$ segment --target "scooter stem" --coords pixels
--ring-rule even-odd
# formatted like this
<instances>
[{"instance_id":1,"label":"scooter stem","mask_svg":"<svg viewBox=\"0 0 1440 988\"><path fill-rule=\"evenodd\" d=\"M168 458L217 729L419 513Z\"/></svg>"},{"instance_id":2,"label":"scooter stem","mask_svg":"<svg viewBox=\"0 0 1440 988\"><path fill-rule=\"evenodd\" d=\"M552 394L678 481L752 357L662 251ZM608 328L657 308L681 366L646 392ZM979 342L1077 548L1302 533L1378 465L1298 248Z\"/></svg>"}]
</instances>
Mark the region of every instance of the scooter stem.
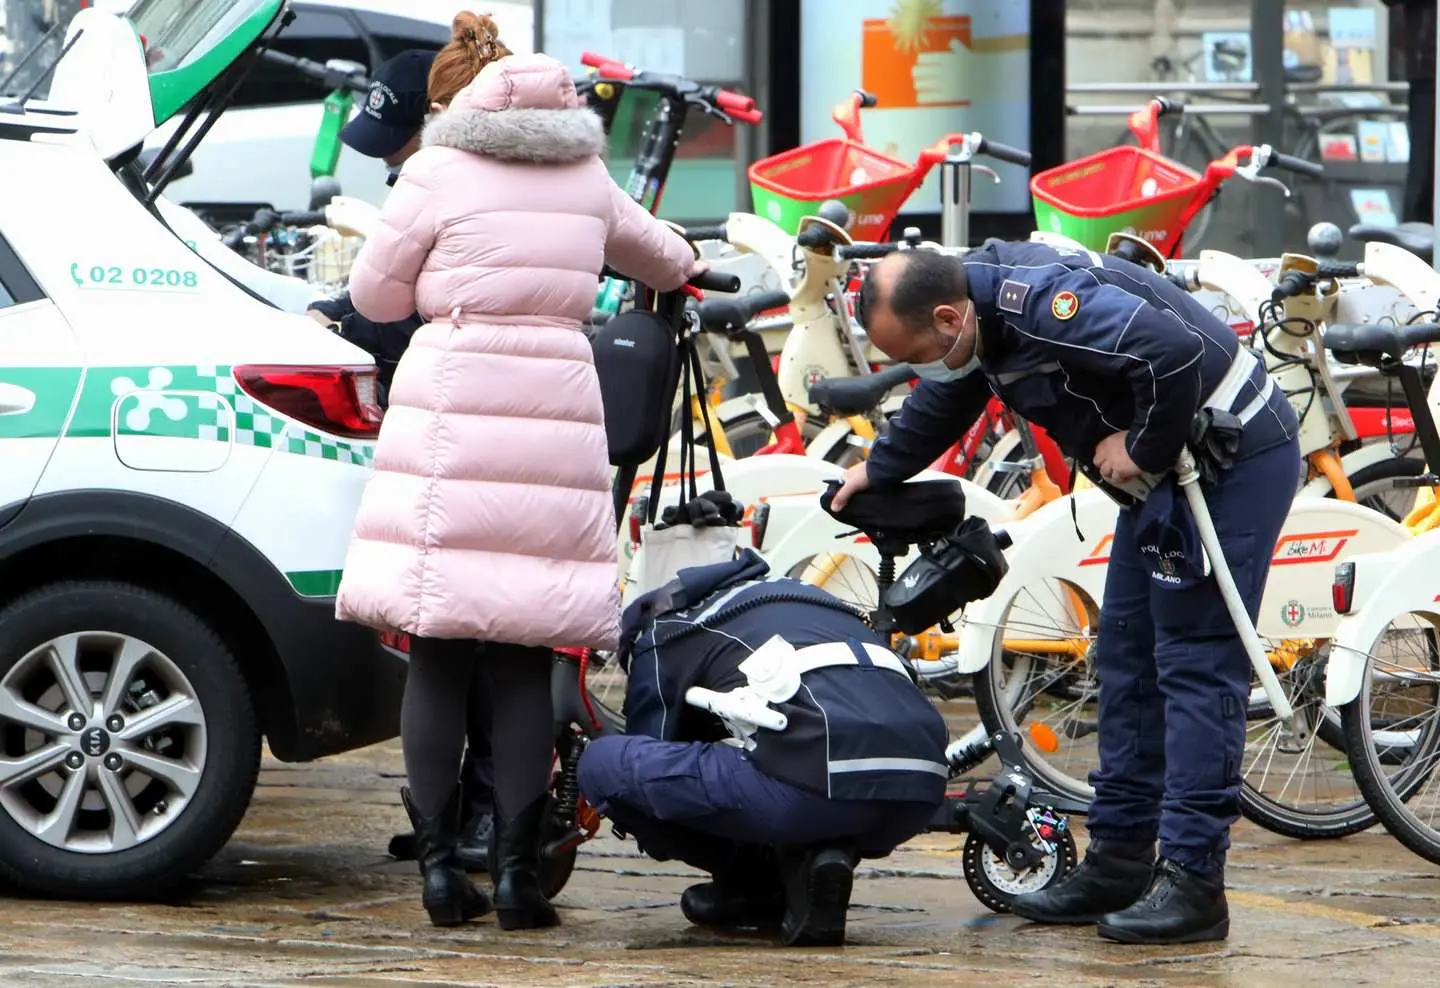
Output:
<instances>
[{"instance_id":1,"label":"scooter stem","mask_svg":"<svg viewBox=\"0 0 1440 988\"><path fill-rule=\"evenodd\" d=\"M1188 448L1182 451L1176 467L1177 480L1190 506L1215 578L1238 635L1248 655L1275 714L1292 732L1301 733L1295 722L1295 712L1276 675L1235 583L1202 491L1198 482L1200 478L1193 456Z\"/></svg>"}]
</instances>

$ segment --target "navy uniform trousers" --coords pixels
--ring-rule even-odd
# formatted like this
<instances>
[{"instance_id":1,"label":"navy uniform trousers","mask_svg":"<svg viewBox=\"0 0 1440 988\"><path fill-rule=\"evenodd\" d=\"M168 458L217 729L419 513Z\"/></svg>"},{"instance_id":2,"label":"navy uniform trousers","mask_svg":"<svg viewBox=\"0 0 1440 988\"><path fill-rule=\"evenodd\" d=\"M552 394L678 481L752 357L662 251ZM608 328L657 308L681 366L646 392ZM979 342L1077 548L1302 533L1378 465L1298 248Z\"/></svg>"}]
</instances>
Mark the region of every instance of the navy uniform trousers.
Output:
<instances>
[{"instance_id":1,"label":"navy uniform trousers","mask_svg":"<svg viewBox=\"0 0 1440 988\"><path fill-rule=\"evenodd\" d=\"M715 875L743 867L748 853L768 845L799 846L831 841L853 844L862 857L881 857L925 829L936 810L934 803L830 799L765 775L732 744L665 741L642 736L613 735L591 741L578 765L580 788L592 805L635 839L648 855L658 860L676 859Z\"/></svg>"},{"instance_id":2,"label":"navy uniform trousers","mask_svg":"<svg viewBox=\"0 0 1440 988\"><path fill-rule=\"evenodd\" d=\"M1153 578L1151 566L1138 550L1133 512L1121 510L1112 547L1093 662L1100 682L1098 733L1100 768L1089 776L1096 793L1086 825L1093 838L1160 842L1160 855L1188 869L1213 876L1223 871L1229 828L1237 819L1252 667L1213 577L1176 590ZM1253 621L1257 617L1273 552L1298 483L1301 461L1296 440L1234 463L1204 494L1227 560Z\"/></svg>"}]
</instances>

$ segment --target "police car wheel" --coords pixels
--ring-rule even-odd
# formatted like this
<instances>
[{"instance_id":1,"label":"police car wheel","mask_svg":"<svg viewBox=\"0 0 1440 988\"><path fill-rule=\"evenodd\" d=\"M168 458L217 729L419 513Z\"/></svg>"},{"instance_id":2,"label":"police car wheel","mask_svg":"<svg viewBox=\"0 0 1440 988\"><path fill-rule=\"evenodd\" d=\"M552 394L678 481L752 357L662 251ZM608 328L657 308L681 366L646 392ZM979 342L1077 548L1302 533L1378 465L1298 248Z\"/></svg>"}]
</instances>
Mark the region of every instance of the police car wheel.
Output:
<instances>
[{"instance_id":1,"label":"police car wheel","mask_svg":"<svg viewBox=\"0 0 1440 988\"><path fill-rule=\"evenodd\" d=\"M975 833L969 834L962 851L962 869L968 884L978 901L996 913L1010 913L1012 901L1017 895L1040 891L1052 887L1076 867L1078 856L1076 844L1072 834L1067 830L1059 835L1056 851L1034 869L1017 872L987 845L982 837Z\"/></svg>"},{"instance_id":2,"label":"police car wheel","mask_svg":"<svg viewBox=\"0 0 1440 988\"><path fill-rule=\"evenodd\" d=\"M196 615L169 598L130 583L62 582L28 593L0 613L0 876L27 892L68 899L142 898L168 889L201 866L230 838L249 804L259 768L260 737L247 685L227 645Z\"/></svg>"}]
</instances>

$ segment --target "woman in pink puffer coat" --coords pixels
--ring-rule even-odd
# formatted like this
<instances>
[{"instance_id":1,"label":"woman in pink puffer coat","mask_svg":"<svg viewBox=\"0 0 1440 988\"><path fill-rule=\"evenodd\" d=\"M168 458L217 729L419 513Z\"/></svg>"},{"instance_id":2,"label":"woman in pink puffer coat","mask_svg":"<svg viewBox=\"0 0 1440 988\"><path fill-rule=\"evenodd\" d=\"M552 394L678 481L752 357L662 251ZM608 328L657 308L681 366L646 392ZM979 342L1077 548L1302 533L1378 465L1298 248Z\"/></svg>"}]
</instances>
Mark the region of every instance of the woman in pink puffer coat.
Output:
<instances>
[{"instance_id":1,"label":"woman in pink puffer coat","mask_svg":"<svg viewBox=\"0 0 1440 988\"><path fill-rule=\"evenodd\" d=\"M503 929L555 924L557 916L539 891L536 874L553 739L550 685L552 646L615 646L619 606L610 474L599 386L581 320L589 314L604 263L658 290L674 290L698 267L692 247L618 189L599 158L606 141L599 117L580 105L568 69L547 55L512 55L491 63L425 129L422 149L408 160L382 211L381 228L357 257L348 286L357 311L380 323L419 313L430 322L416 332L394 375L371 482L364 493L338 596L338 617L411 635L410 664L402 713L402 738L427 909L436 924L460 923L489 909L453 856L458 824L457 779L464 747L467 697L492 704L499 876L494 899Z\"/></svg>"}]
</instances>

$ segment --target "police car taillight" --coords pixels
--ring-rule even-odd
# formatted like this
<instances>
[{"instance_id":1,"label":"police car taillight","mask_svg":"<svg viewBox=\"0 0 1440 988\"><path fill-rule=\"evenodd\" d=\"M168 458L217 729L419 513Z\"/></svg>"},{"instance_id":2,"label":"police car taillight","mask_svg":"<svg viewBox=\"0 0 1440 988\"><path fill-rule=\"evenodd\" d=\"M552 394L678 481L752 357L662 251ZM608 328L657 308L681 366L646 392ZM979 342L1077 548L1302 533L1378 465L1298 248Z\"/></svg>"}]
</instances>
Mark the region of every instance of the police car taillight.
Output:
<instances>
[{"instance_id":1,"label":"police car taillight","mask_svg":"<svg viewBox=\"0 0 1440 988\"><path fill-rule=\"evenodd\" d=\"M242 390L257 402L319 431L347 438L374 439L378 434L383 414L379 404L376 370L373 365L345 366L317 365L296 366L276 365L244 365L233 368L233 375Z\"/></svg>"},{"instance_id":2,"label":"police car taillight","mask_svg":"<svg viewBox=\"0 0 1440 988\"><path fill-rule=\"evenodd\" d=\"M1332 606L1336 614L1346 614L1350 612L1353 600L1355 576L1355 562L1345 562L1337 564L1332 585Z\"/></svg>"}]
</instances>

